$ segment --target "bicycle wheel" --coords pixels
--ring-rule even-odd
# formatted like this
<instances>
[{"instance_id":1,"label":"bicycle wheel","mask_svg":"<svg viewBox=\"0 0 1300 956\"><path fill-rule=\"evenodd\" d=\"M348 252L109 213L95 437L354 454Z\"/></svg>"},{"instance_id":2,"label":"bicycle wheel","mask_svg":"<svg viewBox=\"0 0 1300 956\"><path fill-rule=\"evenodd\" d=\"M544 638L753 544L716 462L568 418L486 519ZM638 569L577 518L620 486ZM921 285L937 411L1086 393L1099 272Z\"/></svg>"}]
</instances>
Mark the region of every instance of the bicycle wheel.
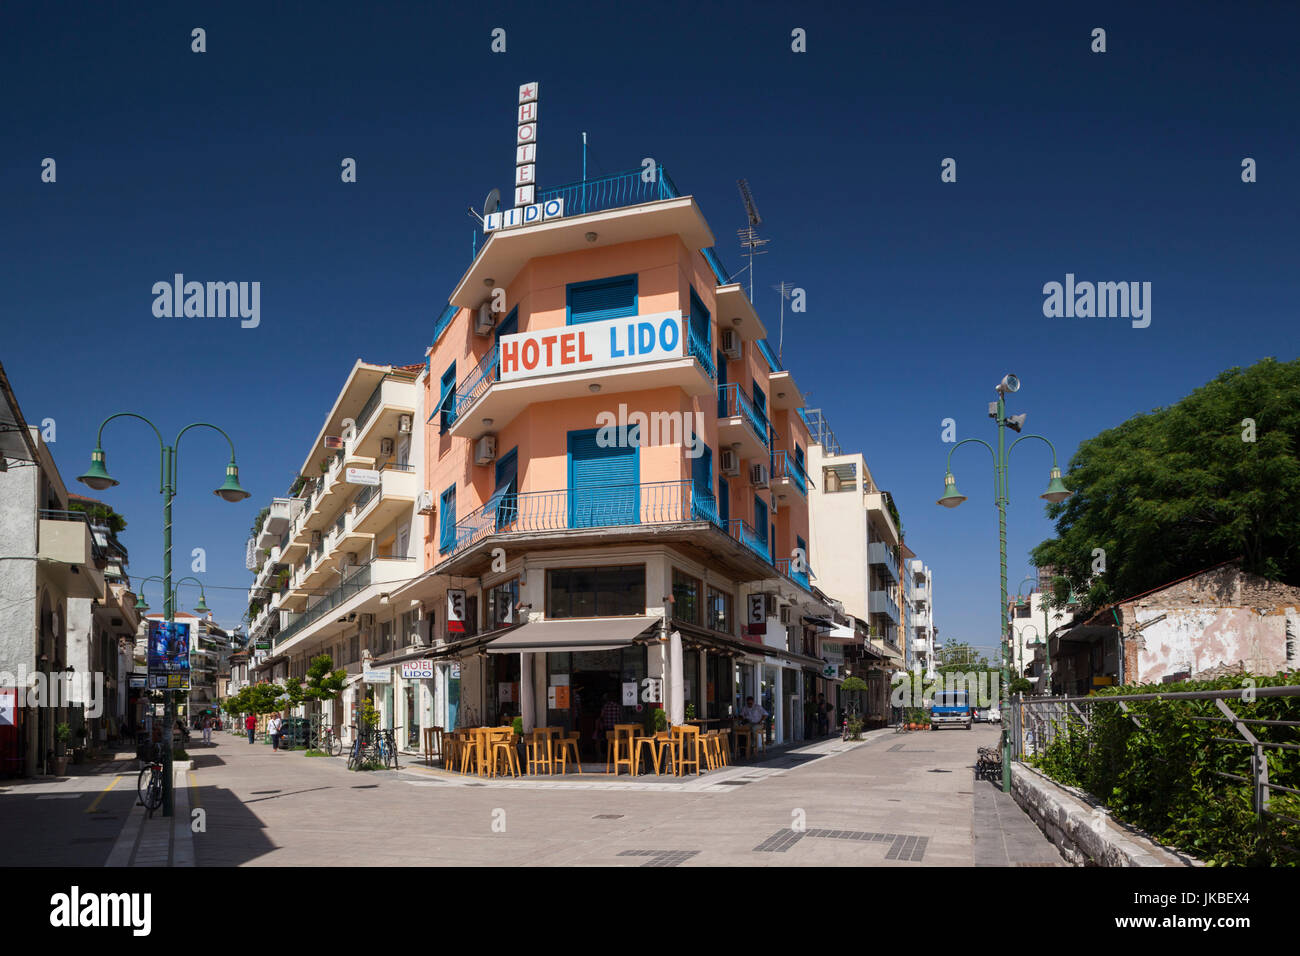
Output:
<instances>
[{"instance_id":1,"label":"bicycle wheel","mask_svg":"<svg viewBox=\"0 0 1300 956\"><path fill-rule=\"evenodd\" d=\"M342 743L339 737L330 732L326 737L326 752L335 757L340 756L342 751Z\"/></svg>"},{"instance_id":2,"label":"bicycle wheel","mask_svg":"<svg viewBox=\"0 0 1300 956\"><path fill-rule=\"evenodd\" d=\"M146 766L139 771L137 786L137 791L140 803L147 807L148 805L148 790L152 775L152 766Z\"/></svg>"},{"instance_id":3,"label":"bicycle wheel","mask_svg":"<svg viewBox=\"0 0 1300 956\"><path fill-rule=\"evenodd\" d=\"M156 772L152 776L148 786L148 791L149 797L147 804L150 813L159 808L163 802L163 776L161 772Z\"/></svg>"}]
</instances>

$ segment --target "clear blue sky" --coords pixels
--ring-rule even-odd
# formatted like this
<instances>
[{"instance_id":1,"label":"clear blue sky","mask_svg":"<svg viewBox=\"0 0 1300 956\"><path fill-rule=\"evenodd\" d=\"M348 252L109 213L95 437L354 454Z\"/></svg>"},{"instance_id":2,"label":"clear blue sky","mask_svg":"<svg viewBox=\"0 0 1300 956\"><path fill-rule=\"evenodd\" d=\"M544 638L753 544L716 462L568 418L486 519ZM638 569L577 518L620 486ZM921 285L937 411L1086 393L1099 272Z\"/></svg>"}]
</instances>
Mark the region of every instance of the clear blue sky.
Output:
<instances>
[{"instance_id":1,"label":"clear blue sky","mask_svg":"<svg viewBox=\"0 0 1300 956\"><path fill-rule=\"evenodd\" d=\"M1010 408L1055 442L1065 463L1080 441L1137 413L1176 400L1229 366L1296 356L1298 186L1296 7L1290 4L928 4L914 14L762 3L709 8L673 3L583 9L432 4L41 4L9 0L0 10L0 328L0 353L28 419L57 421L56 460L74 491L102 417L120 409L149 414L169 436L191 420L214 420L234 435L249 502L231 507L212 496L227 455L216 435L186 436L175 525L178 568L196 546L207 548L208 601L229 626L245 609L243 543L256 510L285 490L353 360L419 363L441 306L471 257L468 205L511 183L515 89L526 80L542 83L538 177L543 187L580 179L582 130L589 131L591 175L630 169L652 156L703 206L730 269L743 265L733 234L744 218L734 180L748 177L772 244L758 261L756 303L775 335L778 279L806 289L808 312L787 318L784 360L847 450L863 450L879 482L897 497L910 546L934 568L937 620L944 637L990 645L996 633L997 542L988 457L964 447L953 464L968 503L953 513L937 507L945 453L939 423L954 417L960 437L992 437L985 406L1005 371L1024 381ZM153 438L143 426L115 423L106 437L110 468L123 485L103 496L128 518L133 574L158 574L161 512ZM261 327L245 330L233 319L154 319L151 286L179 271L194 279L262 282ZM1070 272L1085 280L1152 282L1152 325L1136 330L1124 319L1044 318L1042 286ZM1025 444L1013 462L1009 547L1012 588L1030 570L1026 553L1051 531L1038 496L1048 477L1046 448ZM341 158L357 158L358 183L340 183ZM957 159L958 182L940 183L942 158ZM207 29L207 53L189 52L194 26ZM1107 29L1107 53L1090 53L1092 28ZM808 53L790 52L792 28L806 29ZM57 184L39 181L44 157L57 160ZM1259 182L1242 184L1240 162L1256 159ZM506 29L507 53L489 52L494 27Z\"/></svg>"}]
</instances>

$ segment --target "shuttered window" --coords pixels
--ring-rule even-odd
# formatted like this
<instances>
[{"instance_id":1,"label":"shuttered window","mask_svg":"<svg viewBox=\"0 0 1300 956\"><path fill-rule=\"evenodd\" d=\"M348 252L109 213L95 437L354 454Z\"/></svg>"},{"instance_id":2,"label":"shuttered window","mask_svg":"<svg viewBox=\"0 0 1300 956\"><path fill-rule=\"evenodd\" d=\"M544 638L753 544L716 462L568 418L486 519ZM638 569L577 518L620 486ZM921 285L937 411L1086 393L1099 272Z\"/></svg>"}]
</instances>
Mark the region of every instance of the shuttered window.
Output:
<instances>
[{"instance_id":1,"label":"shuttered window","mask_svg":"<svg viewBox=\"0 0 1300 956\"><path fill-rule=\"evenodd\" d=\"M456 487L454 484L442 493L439 512L440 528L440 549L443 553L453 550L456 539Z\"/></svg>"},{"instance_id":2,"label":"shuttered window","mask_svg":"<svg viewBox=\"0 0 1300 956\"><path fill-rule=\"evenodd\" d=\"M569 459L569 525L574 528L633 524L639 521L638 460L636 442L623 436L616 446L604 447L597 441L598 429L570 433L568 437Z\"/></svg>"},{"instance_id":3,"label":"shuttered window","mask_svg":"<svg viewBox=\"0 0 1300 956\"><path fill-rule=\"evenodd\" d=\"M567 285L567 321L569 325L637 315L637 276L633 274Z\"/></svg>"}]
</instances>

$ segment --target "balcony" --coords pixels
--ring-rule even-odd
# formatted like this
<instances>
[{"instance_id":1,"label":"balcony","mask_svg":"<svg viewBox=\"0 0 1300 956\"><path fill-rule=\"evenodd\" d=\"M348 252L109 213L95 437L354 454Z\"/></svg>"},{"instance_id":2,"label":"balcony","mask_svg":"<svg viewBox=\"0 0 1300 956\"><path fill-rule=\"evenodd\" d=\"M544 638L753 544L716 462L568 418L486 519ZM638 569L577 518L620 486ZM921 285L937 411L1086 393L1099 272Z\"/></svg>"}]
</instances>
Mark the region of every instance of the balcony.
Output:
<instances>
[{"instance_id":1,"label":"balcony","mask_svg":"<svg viewBox=\"0 0 1300 956\"><path fill-rule=\"evenodd\" d=\"M755 407L748 394L737 383L718 386L718 438L720 446L736 447L740 459L761 459L765 461L770 457L769 424L765 415Z\"/></svg>"},{"instance_id":2,"label":"balcony","mask_svg":"<svg viewBox=\"0 0 1300 956\"><path fill-rule=\"evenodd\" d=\"M573 370L502 382L500 376L499 345L492 345L458 387L444 425L453 437L475 439L486 433L498 431L530 405L561 400L590 397L593 387L602 394L615 394L676 386L691 396L702 397L712 394L716 386L716 371L711 349L691 330L688 320L681 323L687 331L681 356L606 367L578 367ZM557 326L553 331L558 335L584 330L584 326ZM595 331L602 323L590 323L585 328ZM621 324L635 321L635 316L616 321Z\"/></svg>"},{"instance_id":3,"label":"balcony","mask_svg":"<svg viewBox=\"0 0 1300 956\"><path fill-rule=\"evenodd\" d=\"M715 292L715 305L720 329L734 329L744 341L759 341L766 337L767 333L741 283L720 283Z\"/></svg>"},{"instance_id":4,"label":"balcony","mask_svg":"<svg viewBox=\"0 0 1300 956\"><path fill-rule=\"evenodd\" d=\"M869 516L874 513L889 533L889 539L886 543L892 545L900 543L897 527L891 514L887 495L882 492L865 492L864 501ZM897 579L897 571L895 566L895 575Z\"/></svg>"},{"instance_id":5,"label":"balcony","mask_svg":"<svg viewBox=\"0 0 1300 956\"><path fill-rule=\"evenodd\" d=\"M802 408L805 403L804 395L798 387L789 371L779 370L771 373L768 387L773 408L790 410Z\"/></svg>"},{"instance_id":6,"label":"balcony","mask_svg":"<svg viewBox=\"0 0 1300 956\"><path fill-rule=\"evenodd\" d=\"M868 614L879 614L887 616L897 627L900 621L899 608L890 591L886 590L870 590L868 597Z\"/></svg>"},{"instance_id":7,"label":"balcony","mask_svg":"<svg viewBox=\"0 0 1300 956\"><path fill-rule=\"evenodd\" d=\"M349 533L373 534L381 531L390 523L404 513L409 513L419 494L414 466L406 465L388 464L380 472L380 483L366 486L353 503L354 518L349 528Z\"/></svg>"},{"instance_id":8,"label":"balcony","mask_svg":"<svg viewBox=\"0 0 1300 956\"><path fill-rule=\"evenodd\" d=\"M274 498L270 504L268 513L259 532L256 543L258 549L266 550L278 543L283 534L289 529L300 505L298 499L284 498Z\"/></svg>"},{"instance_id":9,"label":"balcony","mask_svg":"<svg viewBox=\"0 0 1300 956\"><path fill-rule=\"evenodd\" d=\"M379 457L381 440L399 431L400 421L403 415L413 422L416 401L415 386L411 380L386 375L378 384L355 420L356 438L349 443L348 456Z\"/></svg>"},{"instance_id":10,"label":"balcony","mask_svg":"<svg viewBox=\"0 0 1300 956\"><path fill-rule=\"evenodd\" d=\"M37 560L45 564L47 573L69 597L102 599L105 595L105 581L95 562L96 547L84 513L75 511L42 510L38 514Z\"/></svg>"},{"instance_id":11,"label":"balcony","mask_svg":"<svg viewBox=\"0 0 1300 956\"><path fill-rule=\"evenodd\" d=\"M653 182L644 182L640 169L539 190L535 196L538 204L554 199L564 200L564 215L529 226L497 230L490 233L450 298L450 304L462 308L477 308L483 299L484 279L491 278L496 286L506 287L529 260L659 236L677 235L690 250L712 247L715 239L692 196L681 196L661 165ZM599 236L593 244L585 236L592 231Z\"/></svg>"},{"instance_id":12,"label":"balcony","mask_svg":"<svg viewBox=\"0 0 1300 956\"><path fill-rule=\"evenodd\" d=\"M882 542L871 541L868 548L868 563L884 567L895 582L899 581L899 572L897 560L892 549Z\"/></svg>"},{"instance_id":13,"label":"balcony","mask_svg":"<svg viewBox=\"0 0 1300 956\"><path fill-rule=\"evenodd\" d=\"M278 651L292 639L345 603L351 600L371 585L380 585L406 581L418 574L417 562L413 559L393 557L378 557L348 574L340 584L331 590L288 623L273 639L273 647Z\"/></svg>"},{"instance_id":14,"label":"balcony","mask_svg":"<svg viewBox=\"0 0 1300 956\"><path fill-rule=\"evenodd\" d=\"M778 559L775 563L776 568L790 580L806 589L811 589L810 576L808 571L790 571L791 559L785 558L783 559Z\"/></svg>"},{"instance_id":15,"label":"balcony","mask_svg":"<svg viewBox=\"0 0 1300 956\"><path fill-rule=\"evenodd\" d=\"M773 451L772 460L771 480L773 489L778 492L792 487L798 490L800 494L806 498L808 481L806 471L794 456L786 450Z\"/></svg>"}]
</instances>

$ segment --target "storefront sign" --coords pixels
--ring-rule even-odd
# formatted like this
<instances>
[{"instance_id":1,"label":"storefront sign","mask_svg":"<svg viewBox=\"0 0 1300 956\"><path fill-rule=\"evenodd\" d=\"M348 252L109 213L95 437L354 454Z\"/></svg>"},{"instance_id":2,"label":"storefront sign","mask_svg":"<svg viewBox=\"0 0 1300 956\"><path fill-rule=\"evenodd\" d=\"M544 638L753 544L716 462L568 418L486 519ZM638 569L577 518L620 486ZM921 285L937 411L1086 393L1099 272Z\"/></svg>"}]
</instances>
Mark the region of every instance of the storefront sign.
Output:
<instances>
[{"instance_id":1,"label":"storefront sign","mask_svg":"<svg viewBox=\"0 0 1300 956\"><path fill-rule=\"evenodd\" d=\"M367 683L383 683L387 684L392 682L392 673L391 668L372 669L367 667L363 669L363 681Z\"/></svg>"},{"instance_id":2,"label":"storefront sign","mask_svg":"<svg viewBox=\"0 0 1300 956\"><path fill-rule=\"evenodd\" d=\"M447 610L447 630L449 634L463 634L465 630L464 626L466 603L466 591L462 589L448 589L447 594L448 605Z\"/></svg>"},{"instance_id":3,"label":"storefront sign","mask_svg":"<svg viewBox=\"0 0 1300 956\"><path fill-rule=\"evenodd\" d=\"M353 484L374 486L380 484L380 474L377 470L348 467L345 471L345 479L346 483Z\"/></svg>"},{"instance_id":4,"label":"storefront sign","mask_svg":"<svg viewBox=\"0 0 1300 956\"><path fill-rule=\"evenodd\" d=\"M428 680L434 678L434 665L432 660L425 659L415 661L403 662L401 674L403 680Z\"/></svg>"},{"instance_id":5,"label":"storefront sign","mask_svg":"<svg viewBox=\"0 0 1300 956\"><path fill-rule=\"evenodd\" d=\"M461 666L459 662L453 662L449 668L449 679L459 680L461 677Z\"/></svg>"},{"instance_id":6,"label":"storefront sign","mask_svg":"<svg viewBox=\"0 0 1300 956\"><path fill-rule=\"evenodd\" d=\"M134 689L144 689L147 685L147 675L133 675L129 677L129 688Z\"/></svg>"},{"instance_id":7,"label":"storefront sign","mask_svg":"<svg viewBox=\"0 0 1300 956\"><path fill-rule=\"evenodd\" d=\"M329 449L337 449L345 447L342 437L334 436L326 436L324 439L324 448Z\"/></svg>"},{"instance_id":8,"label":"storefront sign","mask_svg":"<svg viewBox=\"0 0 1300 956\"><path fill-rule=\"evenodd\" d=\"M578 325L503 335L500 339L500 380L504 382L558 373L584 371L680 358L685 355L685 338L682 314L678 311L584 323Z\"/></svg>"},{"instance_id":9,"label":"storefront sign","mask_svg":"<svg viewBox=\"0 0 1300 956\"><path fill-rule=\"evenodd\" d=\"M622 683L622 704L625 706L636 706L638 702L637 697L637 685L635 681Z\"/></svg>"},{"instance_id":10,"label":"storefront sign","mask_svg":"<svg viewBox=\"0 0 1300 956\"><path fill-rule=\"evenodd\" d=\"M766 631L765 594L761 593L753 593L748 596L748 633L752 635L763 635Z\"/></svg>"}]
</instances>

